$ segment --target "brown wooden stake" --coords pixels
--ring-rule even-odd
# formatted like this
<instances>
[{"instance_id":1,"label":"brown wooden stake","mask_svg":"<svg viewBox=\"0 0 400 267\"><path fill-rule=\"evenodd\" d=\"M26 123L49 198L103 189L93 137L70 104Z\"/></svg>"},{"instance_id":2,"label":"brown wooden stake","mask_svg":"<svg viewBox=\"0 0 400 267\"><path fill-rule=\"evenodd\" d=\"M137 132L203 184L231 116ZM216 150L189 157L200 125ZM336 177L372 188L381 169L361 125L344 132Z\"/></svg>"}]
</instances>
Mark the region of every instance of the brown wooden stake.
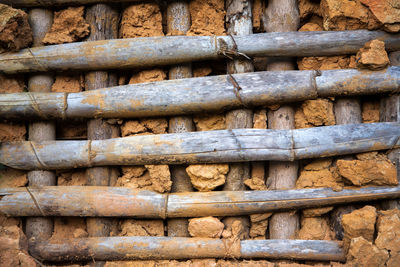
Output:
<instances>
[{"instance_id":1,"label":"brown wooden stake","mask_svg":"<svg viewBox=\"0 0 400 267\"><path fill-rule=\"evenodd\" d=\"M177 0L169 3L167 9L167 33L173 35L184 35L190 28L191 23L189 5L185 0ZM171 176L173 184L171 190L173 192L189 192L193 191L193 188L184 166L178 166L170 166ZM169 133L178 133L195 131L194 125L191 116L176 116L169 119ZM180 218L176 219L168 219L167 226L168 236L175 237L185 237L189 236L188 227L188 220L184 218ZM191 63L188 64L176 65L170 68L169 73L169 79L171 80L175 79L190 78L192 77L192 70Z\"/></svg>"},{"instance_id":2,"label":"brown wooden stake","mask_svg":"<svg viewBox=\"0 0 400 267\"><path fill-rule=\"evenodd\" d=\"M296 0L274 0L268 1L268 5L266 12L265 29L269 32L284 32L297 31L299 24L299 12ZM298 162L270 162L269 167L269 188L274 190L279 189L287 189L294 188L297 179L298 171ZM299 218L297 214L285 212L275 214L271 217L269 225L269 235L271 239L293 239L299 227ZM278 110L268 112L268 128L273 129L294 129L294 109L289 106L281 106ZM266 68L270 71L281 70L294 70L295 66L292 59L286 58L277 58L270 62Z\"/></svg>"},{"instance_id":3,"label":"brown wooden stake","mask_svg":"<svg viewBox=\"0 0 400 267\"><path fill-rule=\"evenodd\" d=\"M252 0L226 0L227 13L226 17L228 34L234 39L236 35L248 35L253 33L252 20ZM229 165L229 170L223 190L228 191L234 191L245 190L244 180L250 177L250 163L235 163ZM227 129L252 128L253 111L249 109L237 109L226 112L226 125ZM227 70L228 74L252 72L254 71L254 67L251 61L240 56L240 59L236 54L236 58L227 62ZM224 219L224 223L227 229L231 229L233 222L239 220L242 224L245 234L245 238L247 238L249 233L249 217L229 217ZM230 81L239 95L240 93L241 87L232 76ZM237 49L234 41L233 50Z\"/></svg>"},{"instance_id":4,"label":"brown wooden stake","mask_svg":"<svg viewBox=\"0 0 400 267\"><path fill-rule=\"evenodd\" d=\"M41 9L32 9L29 13L29 20L33 34L33 46L42 46L41 42L45 35L51 27L53 19L53 13L51 10ZM51 237L53 230L53 222L52 218L37 217L27 218L26 225L26 234L28 238L43 239L47 239ZM36 122L29 123L29 141L36 141L55 140L56 136L55 127L55 123L50 121ZM30 92L50 92L54 81L52 76L47 73L42 73L44 74L32 75L28 81L28 88ZM56 179L54 171L30 171L28 174L29 186L47 186L56 185Z\"/></svg>"},{"instance_id":5,"label":"brown wooden stake","mask_svg":"<svg viewBox=\"0 0 400 267\"><path fill-rule=\"evenodd\" d=\"M380 121L385 122L400 122L400 94L393 94L395 95L388 96L381 99L380 108ZM390 160L396 164L397 168L397 176L400 180L400 149L394 149L389 152L388 156ZM400 66L400 51L396 51L389 54L390 62L392 66ZM400 209L400 200L396 200L384 201L382 204L385 209L393 209L395 208Z\"/></svg>"},{"instance_id":6,"label":"brown wooden stake","mask_svg":"<svg viewBox=\"0 0 400 267\"><path fill-rule=\"evenodd\" d=\"M117 11L114 7L104 4L96 4L86 9L86 19L91 27L91 33L87 41L93 41L110 39L114 39L118 38L118 31L119 15ZM93 167L86 170L87 180L87 185L98 186L102 186L113 185L118 176L117 169L109 167ZM118 137L119 133L115 129L115 127L109 124L104 119L93 119L88 121L88 140L100 140ZM117 75L104 71L89 72L85 76L85 90L93 90L117 85ZM90 237L102 237L109 236L112 228L112 220L104 218L87 218L87 230ZM103 266L106 262L96 262L93 266Z\"/></svg>"}]
</instances>

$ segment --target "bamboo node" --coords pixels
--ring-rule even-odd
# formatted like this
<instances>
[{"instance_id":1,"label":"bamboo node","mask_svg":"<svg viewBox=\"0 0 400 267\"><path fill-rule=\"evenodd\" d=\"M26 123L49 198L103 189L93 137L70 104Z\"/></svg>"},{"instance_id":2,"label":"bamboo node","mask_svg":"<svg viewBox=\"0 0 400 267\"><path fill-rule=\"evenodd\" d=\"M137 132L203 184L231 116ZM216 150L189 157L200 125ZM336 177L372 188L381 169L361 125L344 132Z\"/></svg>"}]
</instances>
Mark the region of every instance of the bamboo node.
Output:
<instances>
[{"instance_id":1,"label":"bamboo node","mask_svg":"<svg viewBox=\"0 0 400 267\"><path fill-rule=\"evenodd\" d=\"M64 102L61 116L62 116L62 120L66 120L67 116L66 117L66 112L68 108L68 97L69 93L64 93L63 102Z\"/></svg>"},{"instance_id":2,"label":"bamboo node","mask_svg":"<svg viewBox=\"0 0 400 267\"><path fill-rule=\"evenodd\" d=\"M41 216L45 217L46 216L42 209L41 209L39 204L38 202L31 191L30 191L28 187L25 187L27 191L34 203L36 207L39 211L41 215Z\"/></svg>"},{"instance_id":3,"label":"bamboo node","mask_svg":"<svg viewBox=\"0 0 400 267\"><path fill-rule=\"evenodd\" d=\"M92 153L92 140L88 140L88 167L92 167L92 161L96 155L93 151Z\"/></svg>"},{"instance_id":4,"label":"bamboo node","mask_svg":"<svg viewBox=\"0 0 400 267\"><path fill-rule=\"evenodd\" d=\"M232 129L229 129L229 131L238 147L239 151L239 156L241 160L245 161L246 159L245 155L243 153L243 149L240 141L237 137L235 133L234 133Z\"/></svg>"},{"instance_id":5,"label":"bamboo node","mask_svg":"<svg viewBox=\"0 0 400 267\"><path fill-rule=\"evenodd\" d=\"M31 100L32 106L34 110L38 113L39 117L43 118L45 121L47 118L47 116L42 112L38 103L37 102L35 97L30 93L32 92L27 92Z\"/></svg>"},{"instance_id":6,"label":"bamboo node","mask_svg":"<svg viewBox=\"0 0 400 267\"><path fill-rule=\"evenodd\" d=\"M230 34L227 35L232 39L233 44L232 48L230 48L226 41L221 38L218 38L218 44L219 48L217 52L219 54L217 55L222 55L226 57L231 60L232 60L235 58L245 58L249 60L253 60L250 57L243 53L238 51L238 48L234 37Z\"/></svg>"},{"instance_id":7,"label":"bamboo node","mask_svg":"<svg viewBox=\"0 0 400 267\"><path fill-rule=\"evenodd\" d=\"M41 160L38 153L37 152L34 144L31 140L30 142L29 140L30 146L36 158L38 163L39 163L41 169L48 169L48 166L43 162Z\"/></svg>"},{"instance_id":8,"label":"bamboo node","mask_svg":"<svg viewBox=\"0 0 400 267\"><path fill-rule=\"evenodd\" d=\"M43 71L44 72L48 70L41 64L40 63L36 58L29 47L27 48L33 59L37 65L39 70L39 71Z\"/></svg>"},{"instance_id":9,"label":"bamboo node","mask_svg":"<svg viewBox=\"0 0 400 267\"><path fill-rule=\"evenodd\" d=\"M240 92L242 89L234 77L233 77L229 72L227 76L229 81L233 86L234 90L234 93L236 97L243 106L248 108L248 106L243 100L240 94Z\"/></svg>"}]
</instances>

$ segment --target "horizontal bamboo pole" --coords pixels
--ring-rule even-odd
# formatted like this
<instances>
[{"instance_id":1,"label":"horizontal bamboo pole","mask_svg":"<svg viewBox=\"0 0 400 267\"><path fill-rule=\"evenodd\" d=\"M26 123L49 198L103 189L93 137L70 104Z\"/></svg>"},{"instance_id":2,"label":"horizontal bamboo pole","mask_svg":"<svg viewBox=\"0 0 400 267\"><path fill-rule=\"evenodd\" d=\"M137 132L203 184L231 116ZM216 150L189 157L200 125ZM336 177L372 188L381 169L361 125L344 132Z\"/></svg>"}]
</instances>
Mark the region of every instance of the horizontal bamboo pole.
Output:
<instances>
[{"instance_id":1,"label":"horizontal bamboo pole","mask_svg":"<svg viewBox=\"0 0 400 267\"><path fill-rule=\"evenodd\" d=\"M140 0L0 0L0 3L9 5L15 7L49 7L67 5L84 5L100 3L105 3L132 2L136 2Z\"/></svg>"},{"instance_id":2,"label":"horizontal bamboo pole","mask_svg":"<svg viewBox=\"0 0 400 267\"><path fill-rule=\"evenodd\" d=\"M126 187L72 186L49 186L45 187L34 187L4 188L0 189L0 213L13 217L30 216L69 216L92 217L125 217L161 219L170 218L213 216L236 216L287 210L301 209L319 207L382 199L391 199L400 198L400 186L394 187L364 187L357 189L347 189L337 192L329 188L286 190L256 191L232 191L194 192L161 194L150 191L139 190Z\"/></svg>"},{"instance_id":3,"label":"horizontal bamboo pole","mask_svg":"<svg viewBox=\"0 0 400 267\"><path fill-rule=\"evenodd\" d=\"M0 72L11 73L24 72L47 71L118 69L122 69L138 67L142 68L157 65L170 65L202 60L210 60L219 58L226 54L232 54L237 43L237 52L251 57L260 56L320 56L350 54L354 54L370 40L381 39L385 42L385 46L388 51L400 50L400 34L390 34L377 31L359 30L355 31L288 32L280 33L263 33L244 36L235 36L234 40L229 36L184 36L150 37L127 39L120 39L73 43L25 49L15 53L4 53L0 55Z\"/></svg>"},{"instance_id":4,"label":"horizontal bamboo pole","mask_svg":"<svg viewBox=\"0 0 400 267\"><path fill-rule=\"evenodd\" d=\"M239 240L233 243L223 239L199 238L171 237L144 237L101 237L70 239L65 239L53 241L30 241L29 248L31 255L39 260L56 262L67 261L72 261L99 260L103 261L120 260L146 260L173 259L177 260L203 258L236 258L251 259L255 258L278 259L305 260L334 261L345 261L345 254L341 246L340 242L315 240Z\"/></svg>"},{"instance_id":5,"label":"horizontal bamboo pole","mask_svg":"<svg viewBox=\"0 0 400 267\"><path fill-rule=\"evenodd\" d=\"M0 144L0 163L12 168L28 170L37 169L65 169L81 167L120 165L167 164L186 164L257 161L269 160L290 161L307 158L313 158L334 156L380 150L394 149L400 147L400 123L394 122L386 122L384 123L356 124L329 126L291 130L241 129L152 135L136 136L103 140L66 141L43 141L39 142L27 141L4 143Z\"/></svg>"},{"instance_id":6,"label":"horizontal bamboo pole","mask_svg":"<svg viewBox=\"0 0 400 267\"><path fill-rule=\"evenodd\" d=\"M164 81L159 82L127 85L105 89L73 93L26 93L0 94L0 118L9 119L50 118L91 118L95 117L112 118L122 118L179 115L203 112L217 111L248 106L266 105L298 101L320 97L359 95L400 92L400 67L391 67L381 71L360 71L355 69L316 71L271 71L252 73L236 74L232 76L242 89L237 90L231 77L227 75Z\"/></svg>"}]
</instances>

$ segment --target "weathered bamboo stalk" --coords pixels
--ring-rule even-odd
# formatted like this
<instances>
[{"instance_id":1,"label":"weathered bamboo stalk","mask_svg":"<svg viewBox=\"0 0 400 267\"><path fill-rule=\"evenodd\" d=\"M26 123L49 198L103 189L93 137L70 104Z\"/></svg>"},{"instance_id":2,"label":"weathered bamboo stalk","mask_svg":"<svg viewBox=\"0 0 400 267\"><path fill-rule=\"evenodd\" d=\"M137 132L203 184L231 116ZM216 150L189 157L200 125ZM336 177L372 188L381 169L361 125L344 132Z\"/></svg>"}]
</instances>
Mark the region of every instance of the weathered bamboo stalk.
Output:
<instances>
[{"instance_id":1,"label":"weathered bamboo stalk","mask_svg":"<svg viewBox=\"0 0 400 267\"><path fill-rule=\"evenodd\" d=\"M297 0L269 0L266 12L266 22L265 29L269 32L296 32L300 24L300 20ZM285 162L271 161L269 164L269 175L268 180L269 188L274 190L279 189L288 189L295 188L298 172L298 162ZM296 233L299 228L299 219L298 214L287 212L273 214L269 221L269 238L274 239L291 239L295 238ZM277 110L270 110L268 113L268 129L294 129L294 111L293 107L287 105L279 107ZM290 58L279 58L268 61L267 70L271 71L284 70L295 70L294 59Z\"/></svg>"},{"instance_id":2,"label":"weathered bamboo stalk","mask_svg":"<svg viewBox=\"0 0 400 267\"><path fill-rule=\"evenodd\" d=\"M337 261L345 261L345 254L339 242L331 241L309 240L248 240L238 241L231 246L225 239L195 238L172 237L110 237L106 238L89 238L67 239L48 242L30 242L30 252L34 257L44 261L73 261L96 260L108 261L111 260L147 260L174 259L178 260L185 259L208 258L236 258L251 259L256 258L279 259L302 260Z\"/></svg>"},{"instance_id":3,"label":"weathered bamboo stalk","mask_svg":"<svg viewBox=\"0 0 400 267\"><path fill-rule=\"evenodd\" d=\"M29 13L29 20L33 34L33 46L42 46L42 40L52 25L53 19L53 13L51 10L41 9L32 9ZM26 233L28 238L43 239L48 239L52 236L53 230L53 218L33 217L26 220ZM33 141L56 140L56 130L55 123L50 121L37 121L29 123L29 140ZM28 82L28 88L30 92L51 92L51 88L54 80L51 74L30 75ZM45 170L41 171L31 171L27 173L30 186L47 186L56 185L56 177L54 172Z\"/></svg>"},{"instance_id":4,"label":"weathered bamboo stalk","mask_svg":"<svg viewBox=\"0 0 400 267\"><path fill-rule=\"evenodd\" d=\"M387 122L400 122L400 94L398 93L383 98L381 99L380 108L380 121ZM395 163L397 167L397 171L398 179L400 179L400 149L392 149L388 154L388 158ZM400 66L400 51L396 51L389 54L390 62L392 66ZM384 203L384 207L388 209L400 208L400 200L394 200L392 201L388 201Z\"/></svg>"},{"instance_id":5,"label":"weathered bamboo stalk","mask_svg":"<svg viewBox=\"0 0 400 267\"><path fill-rule=\"evenodd\" d=\"M278 211L311 208L382 199L395 199L400 197L400 186L394 187L364 187L357 189L346 189L336 192L329 188L286 190L256 191L224 191L202 192L176 193L162 194L150 191L139 190L126 187L68 186L47 186L41 187L20 188L0 188L0 212L8 216L68 216L91 217L129 217L159 219L210 216L235 216Z\"/></svg>"},{"instance_id":6,"label":"weathered bamboo stalk","mask_svg":"<svg viewBox=\"0 0 400 267\"><path fill-rule=\"evenodd\" d=\"M390 123L383 123L342 125L290 130L277 130L243 129L183 133L136 136L104 140L82 141L48 141L36 142L30 141L2 143L0 147L0 163L16 169L64 169L78 167L121 165L170 164L186 164L257 161L263 160L284 161L290 161L307 158L325 157L399 148L400 146L400 123Z\"/></svg>"},{"instance_id":7,"label":"weathered bamboo stalk","mask_svg":"<svg viewBox=\"0 0 400 267\"><path fill-rule=\"evenodd\" d=\"M140 1L138 0L84 0L0 0L0 4L1 3L17 7L40 7L38 6L46 7L50 7L66 5L70 6L71 5L84 5L100 3L106 3L131 2Z\"/></svg>"},{"instance_id":8,"label":"weathered bamboo stalk","mask_svg":"<svg viewBox=\"0 0 400 267\"><path fill-rule=\"evenodd\" d=\"M174 0L169 3L167 9L167 33L173 35L184 35L190 29L191 23L190 11L188 2L185 0ZM185 166L170 166L172 185L171 192L188 192L193 191L193 188L189 176L187 175ZM169 119L168 133L174 133L190 132L195 131L195 129L192 118L189 116L176 116ZM177 218L173 219L169 219L167 223L167 228L168 236L177 237L189 237L188 226L188 220L184 218ZM172 66L169 71L169 80L187 78L192 78L192 68L191 63Z\"/></svg>"},{"instance_id":9,"label":"weathered bamboo stalk","mask_svg":"<svg viewBox=\"0 0 400 267\"><path fill-rule=\"evenodd\" d=\"M170 36L168 37L151 37L74 43L35 48L25 49L15 53L4 53L0 55L0 72L10 73L44 71L55 70L61 71L66 70L81 70L122 69L138 67L142 68L157 65L168 65L203 60L208 60L220 58L230 50L234 50L234 42L230 36ZM381 39L385 41L385 46L388 51L400 50L400 41L399 34L391 34L375 31L360 30L356 31L291 32L283 33L265 33L234 37L238 52L251 57L258 56L320 56L350 54L354 54L367 42L374 39Z\"/></svg>"},{"instance_id":10,"label":"weathered bamboo stalk","mask_svg":"<svg viewBox=\"0 0 400 267\"><path fill-rule=\"evenodd\" d=\"M272 71L237 74L232 75L242 89L237 92L229 76L218 76L186 79L127 85L108 89L88 91L77 93L28 93L0 94L0 118L10 119L33 118L122 118L178 115L234 109L246 106L257 106L306 100L321 97L375 94L382 93L395 93L400 91L400 67L393 67L377 72L361 71L353 69L342 70L312 71Z\"/></svg>"},{"instance_id":11,"label":"weathered bamboo stalk","mask_svg":"<svg viewBox=\"0 0 400 267\"><path fill-rule=\"evenodd\" d=\"M109 39L114 39L118 38L118 28L119 14L114 6L103 4L96 4L87 8L86 13L86 20L91 27L91 31L87 41L95 41ZM93 167L86 169L86 179L88 185L97 186L107 186L118 177L117 170L109 167L101 167ZM109 87L117 85L117 75L106 71L93 71L85 74L85 87L86 91ZM101 118L98 118L87 121L88 140L94 140L109 139L118 136L113 136L114 131L113 126L109 124ZM87 231L90 237L105 237L109 236L112 229L112 221L108 218L87 218L86 222L87 226ZM104 266L105 262L99 261L91 263L91 266Z\"/></svg>"},{"instance_id":12,"label":"weathered bamboo stalk","mask_svg":"<svg viewBox=\"0 0 400 267\"><path fill-rule=\"evenodd\" d=\"M253 33L252 16L252 0L226 0L227 13L226 17L227 23L227 31L232 36L247 36ZM223 187L223 191L238 191L245 190L244 179L250 177L250 164L246 162L244 163L231 163L229 166L229 171L226 177L226 181ZM253 113L251 109L242 108L228 111L226 114L226 125L227 129L252 128ZM251 60L243 58L236 58L227 62L227 70L228 74L253 72L255 70ZM233 223L238 220L242 223L244 233L246 238L249 236L249 217L228 217L223 220L227 230L231 230ZM238 87L233 89L236 90L242 90Z\"/></svg>"}]
</instances>

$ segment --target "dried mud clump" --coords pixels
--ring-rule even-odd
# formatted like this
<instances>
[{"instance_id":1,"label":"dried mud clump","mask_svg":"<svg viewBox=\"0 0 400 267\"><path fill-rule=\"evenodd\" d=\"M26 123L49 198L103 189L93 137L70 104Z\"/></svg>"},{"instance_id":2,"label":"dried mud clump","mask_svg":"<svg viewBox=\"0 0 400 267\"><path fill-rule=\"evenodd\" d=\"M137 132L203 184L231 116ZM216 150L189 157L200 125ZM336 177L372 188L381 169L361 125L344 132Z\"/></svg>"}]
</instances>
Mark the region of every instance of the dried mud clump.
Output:
<instances>
[{"instance_id":1,"label":"dried mud clump","mask_svg":"<svg viewBox=\"0 0 400 267\"><path fill-rule=\"evenodd\" d=\"M340 175L353 184L353 185L360 186L369 184L374 185L398 185L397 175L397 171L396 167L385 155L379 154L376 152L372 152L370 153L364 153L359 155L357 160L337 160L337 169Z\"/></svg>"},{"instance_id":2,"label":"dried mud clump","mask_svg":"<svg viewBox=\"0 0 400 267\"><path fill-rule=\"evenodd\" d=\"M198 165L191 165L186 168L186 171L190 178L192 183L193 187L200 191L210 191L224 184L226 180L226 175L229 170L229 164L206 164L202 165L200 164Z\"/></svg>"},{"instance_id":3,"label":"dried mud clump","mask_svg":"<svg viewBox=\"0 0 400 267\"><path fill-rule=\"evenodd\" d=\"M198 131L222 130L226 129L225 118L225 116L221 114L214 115L203 114L203 115L194 117L193 120L195 124L197 132Z\"/></svg>"},{"instance_id":4,"label":"dried mud clump","mask_svg":"<svg viewBox=\"0 0 400 267\"><path fill-rule=\"evenodd\" d=\"M322 126L335 125L335 118L333 110L333 104L331 100L325 99L318 99L314 100L308 100L303 103L300 108L297 109L295 113L295 128L307 128L317 126Z\"/></svg>"},{"instance_id":5,"label":"dried mud clump","mask_svg":"<svg viewBox=\"0 0 400 267\"><path fill-rule=\"evenodd\" d=\"M83 90L84 88L84 83L83 76L75 75L76 76L66 75L57 75L51 89L52 92L63 92L70 93L79 92Z\"/></svg>"},{"instance_id":6,"label":"dried mud clump","mask_svg":"<svg viewBox=\"0 0 400 267\"><path fill-rule=\"evenodd\" d=\"M266 213L262 214L254 214L250 215L250 220L251 224L249 234L251 238L256 239L265 239L266 237L266 233L268 226L268 220L272 213Z\"/></svg>"},{"instance_id":7,"label":"dried mud clump","mask_svg":"<svg viewBox=\"0 0 400 267\"><path fill-rule=\"evenodd\" d=\"M126 220L122 220L120 223L120 231L119 236L164 236L164 225L162 220L140 220L128 219Z\"/></svg>"},{"instance_id":8,"label":"dried mud clump","mask_svg":"<svg viewBox=\"0 0 400 267\"><path fill-rule=\"evenodd\" d=\"M344 231L344 236L343 240L345 244L345 248L347 249L349 245L352 238L360 237L360 236L364 238L368 241L372 242L374 237L377 214L376 208L371 206L365 206L364 208L356 210L348 214L344 214L342 218L342 223Z\"/></svg>"},{"instance_id":9,"label":"dried mud clump","mask_svg":"<svg viewBox=\"0 0 400 267\"><path fill-rule=\"evenodd\" d=\"M145 70L135 74L135 75L132 76L129 82L129 84L135 84L149 82L154 82L159 81L166 80L166 72L160 69L154 69L152 70Z\"/></svg>"},{"instance_id":10,"label":"dried mud clump","mask_svg":"<svg viewBox=\"0 0 400 267\"><path fill-rule=\"evenodd\" d=\"M383 24L384 31L392 32L400 32L400 2L395 0L360 0L361 3L368 7L378 21Z\"/></svg>"},{"instance_id":11,"label":"dried mud clump","mask_svg":"<svg viewBox=\"0 0 400 267\"><path fill-rule=\"evenodd\" d=\"M188 230L191 236L193 237L216 238L220 238L222 234L224 228L224 224L218 219L213 217L203 217L201 218L197 218L189 219Z\"/></svg>"},{"instance_id":12,"label":"dried mud clump","mask_svg":"<svg viewBox=\"0 0 400 267\"><path fill-rule=\"evenodd\" d=\"M359 50L356 56L357 67L362 69L379 70L383 69L389 65L390 61L387 53L385 49L385 42L378 40L372 40L364 45L364 47Z\"/></svg>"},{"instance_id":13,"label":"dried mud clump","mask_svg":"<svg viewBox=\"0 0 400 267\"><path fill-rule=\"evenodd\" d=\"M57 240L67 238L79 238L88 237L88 234L86 230L86 223L84 218L72 217L59 217L54 219L54 229L53 234L50 240Z\"/></svg>"},{"instance_id":14,"label":"dried mud clump","mask_svg":"<svg viewBox=\"0 0 400 267\"><path fill-rule=\"evenodd\" d=\"M297 232L297 237L298 239L307 240L333 240L334 238L334 234L330 229L330 227L326 218L318 217L303 217L301 221L301 227L298 233Z\"/></svg>"},{"instance_id":15,"label":"dried mud clump","mask_svg":"<svg viewBox=\"0 0 400 267\"><path fill-rule=\"evenodd\" d=\"M300 17L301 20L304 20L314 15L321 16L320 2L317 0L299 0L298 2Z\"/></svg>"},{"instance_id":16,"label":"dried mud clump","mask_svg":"<svg viewBox=\"0 0 400 267\"><path fill-rule=\"evenodd\" d=\"M362 103L362 119L363 123L370 123L379 122L380 120L380 101L366 101Z\"/></svg>"},{"instance_id":17,"label":"dried mud clump","mask_svg":"<svg viewBox=\"0 0 400 267\"><path fill-rule=\"evenodd\" d=\"M379 216L377 222L377 229L378 233L375 242L376 246L381 249L385 249L389 251L391 256L395 256L400 257L400 210L395 208L394 210L382 211L379 212Z\"/></svg>"},{"instance_id":18,"label":"dried mud clump","mask_svg":"<svg viewBox=\"0 0 400 267\"><path fill-rule=\"evenodd\" d=\"M26 186L28 183L27 173L23 171L18 170L9 168L4 169L0 170L0 188L4 188L21 187Z\"/></svg>"},{"instance_id":19,"label":"dried mud clump","mask_svg":"<svg viewBox=\"0 0 400 267\"><path fill-rule=\"evenodd\" d=\"M76 171L69 171L61 172L57 174L57 185L62 186L82 186L86 185L87 179L85 170L80 170Z\"/></svg>"},{"instance_id":20,"label":"dried mud clump","mask_svg":"<svg viewBox=\"0 0 400 267\"><path fill-rule=\"evenodd\" d=\"M122 15L121 25L120 30L120 37L123 38L148 37L155 36L164 36L162 25L162 15L160 10L158 4L154 3L143 3L141 4L136 4L132 5L125 9Z\"/></svg>"},{"instance_id":21,"label":"dried mud clump","mask_svg":"<svg viewBox=\"0 0 400 267\"><path fill-rule=\"evenodd\" d=\"M389 257L387 250L377 248L372 242L367 240L361 236L351 239L349 251L347 255L348 266L365 266L384 267L386 262Z\"/></svg>"},{"instance_id":22,"label":"dried mud clump","mask_svg":"<svg viewBox=\"0 0 400 267\"><path fill-rule=\"evenodd\" d=\"M225 17L226 13L224 9L224 1L208 0L192 0L189 5L192 22L191 27L187 33L188 36L201 35L199 36L216 35L225 35Z\"/></svg>"},{"instance_id":23,"label":"dried mud clump","mask_svg":"<svg viewBox=\"0 0 400 267\"><path fill-rule=\"evenodd\" d=\"M84 7L71 7L54 13L54 21L52 26L49 32L45 36L43 40L43 44L58 44L75 42L80 40L89 35L90 31L89 24L85 22L84 15L85 8Z\"/></svg>"},{"instance_id":24,"label":"dried mud clump","mask_svg":"<svg viewBox=\"0 0 400 267\"><path fill-rule=\"evenodd\" d=\"M25 124L21 123L17 123L11 122L7 123L3 122L0 122L0 142L22 141L24 141L26 137L26 129Z\"/></svg>"},{"instance_id":25,"label":"dried mud clump","mask_svg":"<svg viewBox=\"0 0 400 267\"><path fill-rule=\"evenodd\" d=\"M33 41L32 36L32 32L28 20L28 15L24 11L17 9L12 8L8 5L0 4L0 53L11 51L17 51L21 49L29 46Z\"/></svg>"},{"instance_id":26,"label":"dried mud clump","mask_svg":"<svg viewBox=\"0 0 400 267\"><path fill-rule=\"evenodd\" d=\"M160 118L156 118L154 119L129 120L123 123L121 127L121 134L123 137L130 136L141 135L158 134L162 134L167 133L167 131L168 123L166 119Z\"/></svg>"},{"instance_id":27,"label":"dried mud clump","mask_svg":"<svg viewBox=\"0 0 400 267\"><path fill-rule=\"evenodd\" d=\"M333 210L333 207L325 207L321 208L314 208L306 209L302 211L303 213L303 217L318 217L327 213Z\"/></svg>"}]
</instances>

